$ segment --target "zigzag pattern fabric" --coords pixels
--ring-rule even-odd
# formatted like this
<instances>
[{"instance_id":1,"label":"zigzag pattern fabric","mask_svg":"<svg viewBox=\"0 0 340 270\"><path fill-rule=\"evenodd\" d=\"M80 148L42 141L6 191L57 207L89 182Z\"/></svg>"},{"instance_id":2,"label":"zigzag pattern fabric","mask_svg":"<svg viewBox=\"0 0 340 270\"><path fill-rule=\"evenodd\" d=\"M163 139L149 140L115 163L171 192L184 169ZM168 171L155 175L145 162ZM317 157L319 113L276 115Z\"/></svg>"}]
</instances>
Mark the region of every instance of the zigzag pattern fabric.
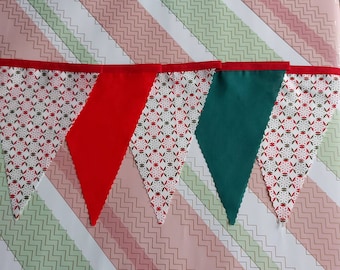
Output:
<instances>
[{"instance_id":1,"label":"zigzag pattern fabric","mask_svg":"<svg viewBox=\"0 0 340 270\"><path fill-rule=\"evenodd\" d=\"M13 219L5 167L4 152L0 149L0 270L31 269L194 269L198 270L213 269L340 269L339 237L340 203L340 104L338 104L309 171L289 219L284 226L278 226L277 217L257 161L253 160L253 169L234 225L230 225L204 157L194 135L164 225L158 224L130 149L126 153L95 227L91 225L81 186L67 144L63 144L40 181L37 189L18 220ZM224 61L290 61L295 65L327 66L340 67L339 47L340 19L339 1L282 0L278 1L260 0L227 1L213 0L126 0L8 0L0 2L0 58L35 60L53 62L113 64L150 63L180 63L220 59ZM92 158L88 153L92 143L85 143L84 157Z\"/></svg>"}]
</instances>

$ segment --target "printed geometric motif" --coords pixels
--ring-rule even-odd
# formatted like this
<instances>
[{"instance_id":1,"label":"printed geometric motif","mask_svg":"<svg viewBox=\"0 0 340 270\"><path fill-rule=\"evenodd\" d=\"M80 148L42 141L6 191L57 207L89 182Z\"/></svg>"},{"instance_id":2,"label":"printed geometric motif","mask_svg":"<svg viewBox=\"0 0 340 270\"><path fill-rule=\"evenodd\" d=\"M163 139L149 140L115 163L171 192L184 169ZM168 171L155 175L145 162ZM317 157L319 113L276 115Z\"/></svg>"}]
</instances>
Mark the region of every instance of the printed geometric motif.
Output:
<instances>
[{"instance_id":1,"label":"printed geometric motif","mask_svg":"<svg viewBox=\"0 0 340 270\"><path fill-rule=\"evenodd\" d=\"M271 114L258 154L258 160L264 180L272 202L278 217L281 222L285 222L289 217L302 187L309 169L317 153L317 149L322 141L323 136L335 110L340 96L340 75L312 74L286 74L280 91Z\"/></svg>"},{"instance_id":2,"label":"printed geometric motif","mask_svg":"<svg viewBox=\"0 0 340 270\"><path fill-rule=\"evenodd\" d=\"M181 170L183 165L194 133L210 87L215 69L204 69L206 70L174 72L159 73L150 93L148 100L130 142L130 147L143 180L144 185L149 197L157 218L159 224L163 224L171 202L172 196L176 189L178 183Z\"/></svg>"},{"instance_id":3,"label":"printed geometric motif","mask_svg":"<svg viewBox=\"0 0 340 270\"><path fill-rule=\"evenodd\" d=\"M21 68L2 66L0 73L0 138L6 164L6 172L14 218L19 218L32 193L36 190L41 176L48 167L55 156L68 131L84 105L97 77L95 73L76 73L53 70L41 70L30 68Z\"/></svg>"}]
</instances>

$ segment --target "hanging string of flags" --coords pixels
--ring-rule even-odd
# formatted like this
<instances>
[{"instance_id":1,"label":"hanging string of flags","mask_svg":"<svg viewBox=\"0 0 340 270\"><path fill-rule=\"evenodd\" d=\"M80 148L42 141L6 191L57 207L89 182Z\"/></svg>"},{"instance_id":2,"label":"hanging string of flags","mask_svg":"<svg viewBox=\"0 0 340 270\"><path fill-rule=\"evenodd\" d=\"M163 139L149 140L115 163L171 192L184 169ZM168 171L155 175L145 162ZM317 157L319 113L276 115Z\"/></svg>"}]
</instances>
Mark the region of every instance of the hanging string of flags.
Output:
<instances>
[{"instance_id":1,"label":"hanging string of flags","mask_svg":"<svg viewBox=\"0 0 340 270\"><path fill-rule=\"evenodd\" d=\"M340 98L340 69L328 67L305 67L291 66L286 62L245 62L223 63L217 61L162 65L158 64L123 65L95 65L56 63L20 60L0 59L0 138L13 214L18 219L38 186L41 177L56 155L62 143L66 141L69 148L89 214L91 225L95 225L118 172L128 146L133 155L148 197L159 224L164 224L192 138L196 136L230 223L234 225L255 159L259 164L268 193L279 221L284 222L288 220L329 123Z\"/></svg>"}]
</instances>

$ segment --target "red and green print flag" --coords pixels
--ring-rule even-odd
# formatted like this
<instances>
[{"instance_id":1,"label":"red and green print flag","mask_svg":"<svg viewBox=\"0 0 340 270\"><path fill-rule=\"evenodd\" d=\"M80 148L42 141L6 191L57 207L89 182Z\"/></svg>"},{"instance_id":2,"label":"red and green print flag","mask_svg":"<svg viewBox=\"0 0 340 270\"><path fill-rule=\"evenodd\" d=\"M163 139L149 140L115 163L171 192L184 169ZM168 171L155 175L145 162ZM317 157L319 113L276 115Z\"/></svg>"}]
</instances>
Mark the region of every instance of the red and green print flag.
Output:
<instances>
[{"instance_id":1,"label":"red and green print flag","mask_svg":"<svg viewBox=\"0 0 340 270\"><path fill-rule=\"evenodd\" d=\"M108 67L100 74L86 105L68 134L66 139L75 167L78 178L80 182L83 194L88 210L91 224L95 225L114 181L129 144L130 139L136 126L139 117L143 109L152 85L155 79L156 75L161 69L161 65L153 64L144 64L139 65L117 65Z\"/></svg>"},{"instance_id":2,"label":"red and green print flag","mask_svg":"<svg viewBox=\"0 0 340 270\"><path fill-rule=\"evenodd\" d=\"M215 184L218 193L227 214L229 223L234 224L245 191L261 140L285 72L289 64L284 62L274 62L260 63L224 63L221 71L215 73L210 92L200 118L196 133L197 139Z\"/></svg>"},{"instance_id":3,"label":"red and green print flag","mask_svg":"<svg viewBox=\"0 0 340 270\"><path fill-rule=\"evenodd\" d=\"M6 173L13 214L16 219L21 215L32 194L37 188L42 174L49 166L65 138L68 131L82 109L97 79L98 68L91 68L87 72L79 65L1 59L0 64L0 140L4 156Z\"/></svg>"},{"instance_id":4,"label":"red and green print flag","mask_svg":"<svg viewBox=\"0 0 340 270\"><path fill-rule=\"evenodd\" d=\"M220 66L220 62L209 62L166 65L162 67L162 73L159 73L153 85L144 109L138 123L130 142L130 146L149 198L159 224L163 224L170 206L173 194L176 190L181 171L183 165L204 104L209 91L215 69Z\"/></svg>"},{"instance_id":5,"label":"red and green print flag","mask_svg":"<svg viewBox=\"0 0 340 270\"><path fill-rule=\"evenodd\" d=\"M291 67L289 71L285 74L281 89L277 98L272 112L259 150L257 159L271 200L279 221L284 222L288 220L302 187L307 174L316 156L318 148L322 140L323 136L335 110L340 97L340 70L335 68L311 67Z\"/></svg>"},{"instance_id":6,"label":"red and green print flag","mask_svg":"<svg viewBox=\"0 0 340 270\"><path fill-rule=\"evenodd\" d=\"M192 138L195 132L230 223L234 224L256 155L271 200L279 220L283 222L288 219L323 136L340 96L340 70L335 68L315 67L290 67L287 73L288 64L283 62L251 63L225 63L221 66L220 61L210 62L164 65L83 65L0 59L0 142L4 154L6 174L14 217L19 218L32 193L37 189L41 176L48 167L66 138L90 216L91 225L95 224L113 183L129 144L159 224L164 223Z\"/></svg>"}]
</instances>

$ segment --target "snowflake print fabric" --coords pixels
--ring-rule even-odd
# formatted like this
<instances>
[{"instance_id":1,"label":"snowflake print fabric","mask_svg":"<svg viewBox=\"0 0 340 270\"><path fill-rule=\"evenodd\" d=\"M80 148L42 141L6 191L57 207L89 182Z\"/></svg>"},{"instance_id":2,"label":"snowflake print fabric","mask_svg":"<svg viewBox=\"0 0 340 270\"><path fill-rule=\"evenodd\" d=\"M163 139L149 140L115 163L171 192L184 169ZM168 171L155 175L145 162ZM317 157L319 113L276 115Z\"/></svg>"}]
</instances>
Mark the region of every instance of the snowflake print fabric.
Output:
<instances>
[{"instance_id":1,"label":"snowflake print fabric","mask_svg":"<svg viewBox=\"0 0 340 270\"><path fill-rule=\"evenodd\" d=\"M303 186L304 181L312 164L328 124L331 119L334 112L340 96L340 75L324 74L326 70L315 68L304 68L292 67L288 74L286 74L269 120L258 154L257 160L262 172L267 189L278 218L282 222L286 222L291 214L293 207Z\"/></svg>"},{"instance_id":2,"label":"snowflake print fabric","mask_svg":"<svg viewBox=\"0 0 340 270\"><path fill-rule=\"evenodd\" d=\"M176 65L170 65L164 66L162 73L159 73L154 83L146 104L130 142L130 148L133 154L156 217L159 224L163 224L170 206L172 197L175 191L179 180L181 169L183 165L194 133L211 84L216 65L220 63L212 62L203 64L196 63L191 65L182 66ZM170 71L173 69L189 69L180 71ZM168 68L169 72L164 72Z\"/></svg>"},{"instance_id":3,"label":"snowflake print fabric","mask_svg":"<svg viewBox=\"0 0 340 270\"><path fill-rule=\"evenodd\" d=\"M68 131L82 109L95 82L97 77L96 73L75 72L21 67L1 66L0 75L0 138L5 161L7 179L14 218L19 218L32 193L36 190L41 176L48 167L55 156Z\"/></svg>"}]
</instances>

